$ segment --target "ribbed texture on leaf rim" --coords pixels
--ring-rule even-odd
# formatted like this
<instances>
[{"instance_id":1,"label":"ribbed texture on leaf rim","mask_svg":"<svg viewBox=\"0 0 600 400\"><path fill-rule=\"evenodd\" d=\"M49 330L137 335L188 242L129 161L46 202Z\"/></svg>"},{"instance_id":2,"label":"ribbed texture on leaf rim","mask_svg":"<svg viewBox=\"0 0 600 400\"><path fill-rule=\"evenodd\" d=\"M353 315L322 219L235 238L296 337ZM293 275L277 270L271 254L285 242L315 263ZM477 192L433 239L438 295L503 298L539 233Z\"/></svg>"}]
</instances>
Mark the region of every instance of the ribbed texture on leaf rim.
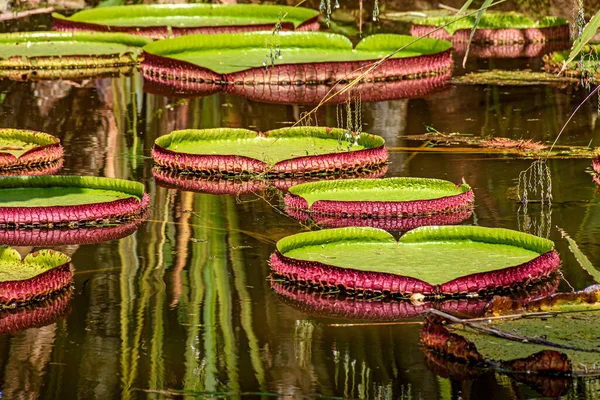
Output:
<instances>
[{"instance_id":1,"label":"ribbed texture on leaf rim","mask_svg":"<svg viewBox=\"0 0 600 400\"><path fill-rule=\"evenodd\" d=\"M8 268L2 263L17 263L41 265L46 269L35 276L25 279L0 281L0 307L5 306L10 306L16 303L17 305L45 299L48 296L67 287L72 281L73 275L70 269L70 258L64 254L51 250L41 250L37 252L28 254L22 261L19 253L15 250L6 246L0 246L1 251L0 268Z\"/></svg>"},{"instance_id":2,"label":"ribbed texture on leaf rim","mask_svg":"<svg viewBox=\"0 0 600 400\"><path fill-rule=\"evenodd\" d=\"M6 188L21 188L68 187L77 187L121 191L132 197L106 202L89 204L65 206L0 207L0 228L63 226L74 227L89 224L95 224L112 223L138 217L148 208L150 200L148 194L144 192L144 186L137 182L111 178L106 178L78 176L37 176L33 177L8 177L0 178L0 192Z\"/></svg>"},{"instance_id":3,"label":"ribbed texture on leaf rim","mask_svg":"<svg viewBox=\"0 0 600 400\"><path fill-rule=\"evenodd\" d=\"M252 34L230 34L207 36L193 35L156 42L144 47L144 60L141 67L145 79L165 83L172 80L174 87L185 88L191 82L200 91L209 91L215 85L234 85L257 84L282 85L303 84L333 84L339 81L349 81L359 77L364 71L364 67L376 62L379 58L356 61L306 62L284 64L280 63L268 68L257 65L241 71L221 74L212 70L208 67L169 57L169 55L190 49L241 48L247 46L264 47L264 41L272 34L260 32ZM363 82L372 82L403 79L415 79L444 73L452 69L453 61L450 52L450 43L426 38L412 45L411 50L424 52L420 55L407 57L401 52L384 62L363 79ZM278 42L281 50L284 54L286 46L296 46L308 52L313 45L316 52L331 47L352 52L351 43L344 37L340 35L315 32L305 33L279 33ZM387 52L393 51L412 40L409 36L381 34L365 38L356 46L356 50L372 48Z\"/></svg>"},{"instance_id":4,"label":"ribbed texture on leaf rim","mask_svg":"<svg viewBox=\"0 0 600 400\"><path fill-rule=\"evenodd\" d=\"M326 289L340 289L347 292L364 293L383 293L403 297L409 297L414 294L421 294L427 297L442 298L452 296L462 296L472 293L487 293L510 287L517 284L526 285L531 284L549 276L559 268L560 262L558 254L553 248L553 243L549 240L510 230L497 228L485 228L473 226L436 226L417 228L401 237L400 241L408 243L451 240L468 240L517 246L540 253L540 256L519 265L459 277L438 285L434 285L416 278L395 274L344 268L315 261L299 260L284 256L290 249L339 241L350 242L370 242L391 243L395 242L394 237L385 231L371 228L341 228L301 233L286 237L277 242L277 250L270 258L271 268L276 275L291 281Z\"/></svg>"},{"instance_id":5,"label":"ribbed texture on leaf rim","mask_svg":"<svg viewBox=\"0 0 600 400\"><path fill-rule=\"evenodd\" d=\"M338 175L342 174L368 172L379 169L387 162L388 154L381 137L364 133L360 134L357 143L367 148L358 150L329 153L318 155L301 156L279 161L272 165L254 158L239 155L193 154L173 151L166 148L174 142L184 140L195 140L199 143L222 140L247 139L262 137L274 137L283 141L287 138L305 138L308 144L312 138L330 139L332 142L352 144L356 134L352 133L350 139L344 139L345 130L336 128L314 127L300 127L274 130L262 133L241 129L216 129L175 131L170 134L157 138L152 151L152 157L159 166L177 171L192 172L208 176L227 176L260 175L267 177L292 177L316 175Z\"/></svg>"},{"instance_id":6,"label":"ribbed texture on leaf rim","mask_svg":"<svg viewBox=\"0 0 600 400\"><path fill-rule=\"evenodd\" d=\"M17 157L9 152L0 145L0 175L7 171L13 170L32 169L39 167L57 163L63 156L63 149L58 138L42 132L12 129L0 129L0 142L5 141L9 143L13 140L36 145Z\"/></svg>"},{"instance_id":7,"label":"ribbed texture on leaf rim","mask_svg":"<svg viewBox=\"0 0 600 400\"><path fill-rule=\"evenodd\" d=\"M401 177L374 181L361 179L342 181L308 183L292 187L284 200L286 208L290 210L306 211L312 214L322 214L330 217L361 218L411 217L458 212L472 207L474 200L473 190L466 184L454 187L454 190L450 190L447 196L432 199L403 201L371 201L325 200L317 200L309 206L308 201L301 195L339 189L351 188L356 190L364 189L379 188L383 191L401 188L405 185L419 185L435 187L450 187L454 185L448 181L424 178L411 178ZM461 192L458 194L453 194L457 189Z\"/></svg>"},{"instance_id":8,"label":"ribbed texture on leaf rim","mask_svg":"<svg viewBox=\"0 0 600 400\"><path fill-rule=\"evenodd\" d=\"M8 334L13 333L27 329L42 327L48 325L69 314L71 310L70 301L73 296L73 289L67 288L58 292L39 302L14 309L8 309L0 312L0 334Z\"/></svg>"}]
</instances>

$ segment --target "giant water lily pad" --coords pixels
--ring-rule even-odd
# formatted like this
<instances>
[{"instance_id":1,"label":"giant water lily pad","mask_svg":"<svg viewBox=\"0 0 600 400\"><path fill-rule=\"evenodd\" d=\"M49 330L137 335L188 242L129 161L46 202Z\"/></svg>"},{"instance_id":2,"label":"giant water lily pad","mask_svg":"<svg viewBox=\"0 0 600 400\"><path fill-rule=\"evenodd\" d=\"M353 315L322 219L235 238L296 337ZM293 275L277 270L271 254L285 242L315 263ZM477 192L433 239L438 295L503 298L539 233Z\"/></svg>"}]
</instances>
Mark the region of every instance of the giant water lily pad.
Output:
<instances>
[{"instance_id":1,"label":"giant water lily pad","mask_svg":"<svg viewBox=\"0 0 600 400\"><path fill-rule=\"evenodd\" d=\"M361 179L326 182L312 182L292 187L285 198L285 207L290 211L296 210L308 212L312 215L322 214L331 217L353 218L414 217L457 212L471 208L474 198L472 190L467 184L457 185L445 180L422 178L401 177L376 180L369 180Z\"/></svg>"},{"instance_id":2,"label":"giant water lily pad","mask_svg":"<svg viewBox=\"0 0 600 400\"><path fill-rule=\"evenodd\" d=\"M491 368L513 373L572 376L579 375L585 376L600 375L600 350L597 344L598 339L597 325L600 321L600 287L596 285L577 293L558 294L533 302L526 306L527 311L521 315L513 313L505 317L486 320L442 325L441 322L462 322L453 320L447 321L438 317L431 319L422 332L422 342L429 348L442 355L451 357L457 361L483 368Z\"/></svg>"},{"instance_id":3,"label":"giant water lily pad","mask_svg":"<svg viewBox=\"0 0 600 400\"><path fill-rule=\"evenodd\" d=\"M243 4L152 4L103 7L80 11L69 17L54 13L54 30L81 31L120 32L142 35L155 39L162 39L167 37L194 34L206 34L232 32L261 31L273 31L278 24L280 30L319 30L319 25L317 19L319 12L309 8L273 5Z\"/></svg>"},{"instance_id":4,"label":"giant water lily pad","mask_svg":"<svg viewBox=\"0 0 600 400\"><path fill-rule=\"evenodd\" d=\"M64 318L71 312L70 301L73 296L73 291L69 285L64 289L59 291L42 300L26 304L20 307L0 310L0 335L10 334L32 328L39 328L53 323L62 318Z\"/></svg>"},{"instance_id":5,"label":"giant water lily pad","mask_svg":"<svg viewBox=\"0 0 600 400\"><path fill-rule=\"evenodd\" d=\"M60 162L63 155L63 150L59 139L46 133L32 131L13 129L0 129L0 174L14 171L19 172L42 167L52 167Z\"/></svg>"},{"instance_id":6,"label":"giant water lily pad","mask_svg":"<svg viewBox=\"0 0 600 400\"><path fill-rule=\"evenodd\" d=\"M0 77L6 77L17 80L67 78L71 79L98 76L107 74L137 65L141 47L151 40L138 36L116 33L82 33L60 32L23 32L21 33L9 33L0 35Z\"/></svg>"},{"instance_id":7,"label":"giant water lily pad","mask_svg":"<svg viewBox=\"0 0 600 400\"><path fill-rule=\"evenodd\" d=\"M68 286L72 279L72 273L69 266L70 258L64 254L51 250L42 250L29 254L23 260L17 250L7 246L0 246L0 306L9 306L15 303L24 303L43 298Z\"/></svg>"},{"instance_id":8,"label":"giant water lily pad","mask_svg":"<svg viewBox=\"0 0 600 400\"><path fill-rule=\"evenodd\" d=\"M260 175L271 176L301 176L317 174L324 175L376 169L386 163L388 155L381 137L364 133L354 134L345 130L321 127L300 127L296 128L286 128L260 133L243 129L224 129L188 130L176 131L156 139L152 152L155 162L161 167L205 175L222 176Z\"/></svg>"},{"instance_id":9,"label":"giant water lily pad","mask_svg":"<svg viewBox=\"0 0 600 400\"><path fill-rule=\"evenodd\" d=\"M110 178L67 176L45 176L41 177L10 177L0 178L0 228L22 227L65 226L74 227L89 224L115 223L140 216L149 205L149 197L144 192L144 186L136 182Z\"/></svg>"},{"instance_id":10,"label":"giant water lily pad","mask_svg":"<svg viewBox=\"0 0 600 400\"><path fill-rule=\"evenodd\" d=\"M576 56L574 61L567 64L563 71L563 64L569 59L569 51L557 51L544 56L544 69L549 72L554 73L562 72L562 74L568 77L582 77L582 73L584 79L589 79L594 80L600 77L600 64L598 61L600 58L600 43L593 45L588 45L584 47L583 51Z\"/></svg>"},{"instance_id":11,"label":"giant water lily pad","mask_svg":"<svg viewBox=\"0 0 600 400\"><path fill-rule=\"evenodd\" d=\"M295 234L280 240L277 244L277 250L270 258L271 268L275 274L289 280L324 287L334 287L353 292L382 292L404 297L415 296L436 297L493 291L502 288L534 281L549 275L558 268L560 261L551 241L528 234L504 229L469 226L420 227L403 235L398 242L387 232L372 228L341 228Z\"/></svg>"},{"instance_id":12,"label":"giant water lily pad","mask_svg":"<svg viewBox=\"0 0 600 400\"><path fill-rule=\"evenodd\" d=\"M169 82L173 88L186 90L192 86L196 91L207 92L218 90L217 85L230 84L246 85L265 84L276 85L331 84L341 80L349 80L359 77L369 65L401 47L409 45L385 61L364 78L365 82L401 79L414 79L427 75L443 73L451 69L453 63L450 53L451 43L427 38L408 44L415 39L409 36L387 34L375 35L364 38L353 48L351 41L342 35L319 32L282 32L275 35L269 32L253 32L251 33L208 35L191 35L154 42L144 47L145 54L142 69L145 79L165 83Z\"/></svg>"},{"instance_id":13,"label":"giant water lily pad","mask_svg":"<svg viewBox=\"0 0 600 400\"><path fill-rule=\"evenodd\" d=\"M504 44L519 43L538 43L553 40L568 40L570 32L567 20L557 17L545 17L537 21L518 13L506 13L486 12L482 17L472 38L472 43ZM429 35L431 37L446 40L450 40L454 43L468 43L477 16L472 15L457 21L434 32L430 33L433 29L440 27L454 20L456 16L426 18L412 21L411 34L415 36Z\"/></svg>"}]
</instances>

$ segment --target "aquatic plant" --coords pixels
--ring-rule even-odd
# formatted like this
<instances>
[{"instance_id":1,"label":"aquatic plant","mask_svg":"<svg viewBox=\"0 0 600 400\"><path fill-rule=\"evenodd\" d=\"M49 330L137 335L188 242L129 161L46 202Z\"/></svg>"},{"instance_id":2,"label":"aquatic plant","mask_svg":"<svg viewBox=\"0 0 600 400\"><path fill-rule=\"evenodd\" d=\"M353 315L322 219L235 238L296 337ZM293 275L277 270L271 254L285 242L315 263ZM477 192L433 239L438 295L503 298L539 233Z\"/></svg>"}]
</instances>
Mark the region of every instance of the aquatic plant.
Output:
<instances>
[{"instance_id":1,"label":"aquatic plant","mask_svg":"<svg viewBox=\"0 0 600 400\"><path fill-rule=\"evenodd\" d=\"M393 217L415 217L430 216L436 214L445 214L471 209L474 199L473 190L466 184L456 185L448 181L435 179L402 177L373 180L356 179L339 181L307 183L290 188L285 198L285 204L286 208L309 212L311 215L322 214L332 217L378 218Z\"/></svg>"},{"instance_id":2,"label":"aquatic plant","mask_svg":"<svg viewBox=\"0 0 600 400\"><path fill-rule=\"evenodd\" d=\"M197 92L208 93L218 89L218 85L301 85L332 84L357 78L361 75L366 63L377 61L399 47L405 47L403 51L397 52L361 81L368 82L403 79L413 79L448 72L452 67L453 63L450 53L451 43L427 38L411 44L413 38L409 36L386 34L369 36L360 41L354 48L349 39L341 35L317 32L280 32L277 38L283 57L268 69L264 68L264 44L273 34L269 32L254 32L240 34L192 35L155 42L144 47L144 61L141 67L145 79L171 85L176 90L188 91L192 88ZM244 65L239 64L240 51L244 54Z\"/></svg>"},{"instance_id":3,"label":"aquatic plant","mask_svg":"<svg viewBox=\"0 0 600 400\"><path fill-rule=\"evenodd\" d=\"M38 171L51 170L62 162L63 150L59 139L46 133L25 130L11 129L0 129L0 175L5 175L13 172L25 175L29 175L30 170L33 174Z\"/></svg>"},{"instance_id":4,"label":"aquatic plant","mask_svg":"<svg viewBox=\"0 0 600 400\"><path fill-rule=\"evenodd\" d=\"M503 229L472 226L437 226L417 228L405 234L397 241L388 232L371 228L340 228L302 233L286 237L277 242L277 249L270 259L270 264L274 274L287 280L325 289L337 288L350 294L379 293L413 299L443 298L449 296L470 296L520 284L527 284L548 276L558 269L560 261L551 241L519 232Z\"/></svg>"},{"instance_id":5,"label":"aquatic plant","mask_svg":"<svg viewBox=\"0 0 600 400\"><path fill-rule=\"evenodd\" d=\"M600 298L600 287L594 285L579 292L567 293L559 293L524 304L500 303L490 308L498 312L508 312L509 315L470 321L435 312L422 330L421 341L430 351L464 365L482 370L496 370L508 373L545 390L556 388L548 379L583 376L588 377L599 375L598 360L598 349L595 345L596 332L595 327L598 317L597 310ZM561 393L552 393L555 397ZM565 389L563 385L557 387Z\"/></svg>"},{"instance_id":6,"label":"aquatic plant","mask_svg":"<svg viewBox=\"0 0 600 400\"><path fill-rule=\"evenodd\" d=\"M101 76L119 71L123 68L130 68L137 65L141 48L151 40L137 36L117 33L49 32L41 32L0 33L0 76L15 80L55 79L57 78L72 79Z\"/></svg>"},{"instance_id":7,"label":"aquatic plant","mask_svg":"<svg viewBox=\"0 0 600 400\"><path fill-rule=\"evenodd\" d=\"M43 176L41 177L8 177L0 178L0 228L51 227L76 227L88 225L98 225L119 222L137 218L142 215L149 205L149 196L144 193L144 187L141 183L110 178L105 178L70 176Z\"/></svg>"},{"instance_id":8,"label":"aquatic plant","mask_svg":"<svg viewBox=\"0 0 600 400\"><path fill-rule=\"evenodd\" d=\"M487 11L481 17L471 39L471 32L475 24L476 16L466 17L428 35L430 37L446 40L450 40L454 43L486 43L490 44L535 43L557 40L569 40L569 25L567 20L556 17L545 17L537 21L517 13L504 13ZM414 20L411 29L412 36L423 36L427 34L433 29L452 22L456 17L433 17Z\"/></svg>"},{"instance_id":9,"label":"aquatic plant","mask_svg":"<svg viewBox=\"0 0 600 400\"><path fill-rule=\"evenodd\" d=\"M206 34L260 31L270 31L275 24L280 24L279 29L285 31L295 30L302 31L319 30L318 11L302 7L296 7L277 5L237 4L140 4L136 5L101 7L80 11L68 17L54 12L54 29L60 31L82 31L119 32L145 36L154 39L161 39L192 34Z\"/></svg>"},{"instance_id":10,"label":"aquatic plant","mask_svg":"<svg viewBox=\"0 0 600 400\"><path fill-rule=\"evenodd\" d=\"M359 134L340 129L321 127L298 127L279 129L261 133L243 129L226 129L186 130L176 131L158 138L152 150L152 157L159 166L174 170L194 173L207 176L234 176L261 175L265 177L284 177L322 175L336 175L355 172L361 172L378 169L386 163L388 155L381 137L364 133Z\"/></svg>"},{"instance_id":11,"label":"aquatic plant","mask_svg":"<svg viewBox=\"0 0 600 400\"><path fill-rule=\"evenodd\" d=\"M23 260L17 250L2 244L0 248L0 308L11 307L15 304L22 304L47 298L48 296L65 288L71 283L72 273L70 269L70 258L64 254L51 250L42 250L28 254Z\"/></svg>"},{"instance_id":12,"label":"aquatic plant","mask_svg":"<svg viewBox=\"0 0 600 400\"><path fill-rule=\"evenodd\" d=\"M43 327L67 316L71 311L70 302L73 296L73 290L69 286L57 292L50 295L42 300L26 304L20 307L14 308L7 308L0 311L0 335L10 334L27 329Z\"/></svg>"}]
</instances>

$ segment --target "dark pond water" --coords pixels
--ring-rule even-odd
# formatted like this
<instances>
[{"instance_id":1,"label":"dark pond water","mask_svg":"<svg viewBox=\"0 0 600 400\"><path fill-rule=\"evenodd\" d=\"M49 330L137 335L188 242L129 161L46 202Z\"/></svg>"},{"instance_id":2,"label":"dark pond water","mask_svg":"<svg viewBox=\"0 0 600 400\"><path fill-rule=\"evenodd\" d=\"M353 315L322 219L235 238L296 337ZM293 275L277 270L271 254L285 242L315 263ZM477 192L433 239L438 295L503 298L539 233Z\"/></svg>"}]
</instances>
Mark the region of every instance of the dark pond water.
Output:
<instances>
[{"instance_id":1,"label":"dark pond water","mask_svg":"<svg viewBox=\"0 0 600 400\"><path fill-rule=\"evenodd\" d=\"M323 398L447 399L470 398L506 399L539 397L549 392L498 373L476 371L467 378L451 374L426 357L419 343L421 316L393 324L365 323L339 317L315 294L302 303L278 294L271 286L267 261L278 239L307 229L274 209L278 204L277 191L236 196L202 194L161 187L153 180L150 150L155 138L178 128L240 127L263 130L289 126L311 107L257 102L221 94L200 98L178 99L144 93L142 79L136 75L79 82L53 81L20 83L0 80L0 126L41 130L61 138L66 156L62 174L108 176L144 182L152 198L151 218L135 233L122 239L95 244L56 247L72 256L75 273L75 292L66 315L42 326L0 336L0 389L2 398L167 398L181 395L196 396ZM404 140L401 135L422 134L429 125L440 131L552 141L571 112L587 93L570 87L452 86L419 99L404 99L362 104L363 130L385 136L391 153L388 176L414 176L443 178L458 182L463 178L475 189L476 201L475 216L464 223L524 230L554 239L564 264L559 290L581 289L594 282L575 260L555 226L567 231L594 265L600 263L600 196L588 172L590 159L550 159L553 199L551 213L532 202L524 214L512 194L520 172L526 170L533 161L482 153L426 153L401 148L422 146L421 142ZM559 144L599 146L596 103L583 106L560 139ZM572 398L599 398L600 388L597 380L567 382L566 394ZM522 59L508 62L479 60L468 63L471 70L495 66L539 69L540 59ZM336 126L336 106L324 106L318 113L318 123Z\"/></svg>"}]
</instances>

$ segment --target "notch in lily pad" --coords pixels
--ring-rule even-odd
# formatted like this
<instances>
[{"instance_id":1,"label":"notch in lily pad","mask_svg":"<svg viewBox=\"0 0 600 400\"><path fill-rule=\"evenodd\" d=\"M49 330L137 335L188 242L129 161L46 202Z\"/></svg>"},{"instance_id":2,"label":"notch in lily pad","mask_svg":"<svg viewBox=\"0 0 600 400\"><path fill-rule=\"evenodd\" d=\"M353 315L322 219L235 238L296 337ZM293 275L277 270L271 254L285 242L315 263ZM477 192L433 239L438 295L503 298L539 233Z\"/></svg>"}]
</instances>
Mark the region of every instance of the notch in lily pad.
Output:
<instances>
[{"instance_id":1,"label":"notch in lily pad","mask_svg":"<svg viewBox=\"0 0 600 400\"><path fill-rule=\"evenodd\" d=\"M140 35L154 39L163 39L168 37L195 34L209 34L260 31L287 31L291 30L306 31L314 31L319 29L318 16L320 12L308 8L276 5L240 4L141 4L135 5L101 7L80 11L68 17L54 12L54 29L60 31L82 31L119 32Z\"/></svg>"},{"instance_id":2,"label":"notch in lily pad","mask_svg":"<svg viewBox=\"0 0 600 400\"><path fill-rule=\"evenodd\" d=\"M386 231L372 228L340 228L301 233L284 238L277 242L277 251L269 258L273 274L289 281L324 289L338 289L351 294L381 294L416 300L489 294L515 285L526 285L547 277L559 268L560 260L552 241L512 230L471 226L436 226L417 228L403 235L398 241Z\"/></svg>"},{"instance_id":3,"label":"notch in lily pad","mask_svg":"<svg viewBox=\"0 0 600 400\"><path fill-rule=\"evenodd\" d=\"M63 149L58 138L42 132L14 129L0 129L0 175L10 175L14 174L27 175L36 175L57 170L62 165Z\"/></svg>"},{"instance_id":4,"label":"notch in lily pad","mask_svg":"<svg viewBox=\"0 0 600 400\"><path fill-rule=\"evenodd\" d=\"M382 137L364 133L353 133L343 129L320 127L286 128L260 133L251 130L222 128L214 129L176 131L156 139L152 152L152 157L159 166L167 169L206 176L224 177L243 176L282 177L328 175L339 175L354 172L367 172L380 169L387 163L388 154Z\"/></svg>"},{"instance_id":5,"label":"notch in lily pad","mask_svg":"<svg viewBox=\"0 0 600 400\"><path fill-rule=\"evenodd\" d=\"M284 200L286 213L303 222L310 219L319 225L329 227L358 226L368 226L384 228L390 230L406 230L425 225L439 225L460 223L470 217L474 199L473 190L466 184L456 185L449 181L425 178L399 177L374 180L364 179L355 179L306 183L291 187Z\"/></svg>"},{"instance_id":6,"label":"notch in lily pad","mask_svg":"<svg viewBox=\"0 0 600 400\"><path fill-rule=\"evenodd\" d=\"M66 79L79 79L104 76L122 72L128 72L138 64L142 46L149 43L150 39L132 35L117 33L53 32L41 31L0 34L0 77L23 81L28 80L53 79L61 78Z\"/></svg>"},{"instance_id":7,"label":"notch in lily pad","mask_svg":"<svg viewBox=\"0 0 600 400\"><path fill-rule=\"evenodd\" d=\"M22 259L18 251L3 244L0 248L0 308L8 308L46 299L50 296L65 289L70 285L73 275L70 269L70 257L62 253L52 250L41 250L29 254Z\"/></svg>"},{"instance_id":8,"label":"notch in lily pad","mask_svg":"<svg viewBox=\"0 0 600 400\"><path fill-rule=\"evenodd\" d=\"M64 227L73 228L85 226L113 224L120 223L141 217L149 206L149 196L145 193L143 184L136 182L112 178L106 178L78 176L40 176L38 177L8 177L0 178L0 228L45 228Z\"/></svg>"},{"instance_id":9,"label":"notch in lily pad","mask_svg":"<svg viewBox=\"0 0 600 400\"><path fill-rule=\"evenodd\" d=\"M362 82L392 81L404 79L415 79L445 73L452 69L453 61L450 53L451 42L425 38L413 43L414 38L410 36L389 34L372 35L363 39L354 47L349 39L342 35L319 32L280 32L274 37L271 32L253 32L240 34L192 35L157 41L144 47L144 60L141 67L145 79L171 85L174 89L207 93L218 90L220 85L227 85L237 92L236 85L310 85L333 84L350 81L361 76L365 70L365 66L369 66L391 53L396 52L365 77ZM281 56L271 62L265 55L270 53L267 45L276 39L277 48ZM401 47L405 47L402 51L394 52ZM239 62L242 53L244 62Z\"/></svg>"}]
</instances>

